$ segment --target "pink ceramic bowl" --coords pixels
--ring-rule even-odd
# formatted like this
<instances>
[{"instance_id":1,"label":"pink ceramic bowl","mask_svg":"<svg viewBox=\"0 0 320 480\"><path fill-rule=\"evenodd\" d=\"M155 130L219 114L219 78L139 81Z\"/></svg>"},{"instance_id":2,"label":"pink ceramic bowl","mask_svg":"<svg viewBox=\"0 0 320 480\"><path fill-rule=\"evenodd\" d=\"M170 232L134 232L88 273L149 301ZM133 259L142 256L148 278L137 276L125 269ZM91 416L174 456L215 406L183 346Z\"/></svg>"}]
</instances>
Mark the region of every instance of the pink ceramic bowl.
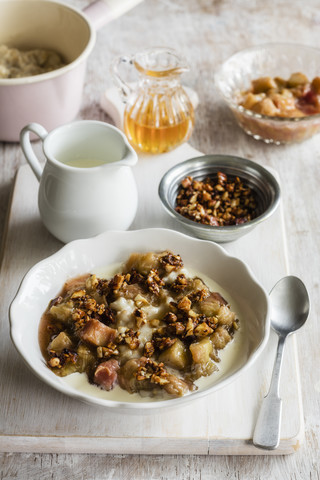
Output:
<instances>
[{"instance_id":1,"label":"pink ceramic bowl","mask_svg":"<svg viewBox=\"0 0 320 480\"><path fill-rule=\"evenodd\" d=\"M119 6L116 2L106 4L103 0L94 1L83 13L71 7L53 0L1 0L0 5L0 45L5 45L23 50L38 48L56 51L68 65L51 72L28 77L8 79L0 79L0 141L18 141L21 129L28 123L37 122L41 124L49 131L58 126L74 119L80 109L87 59L94 46L96 37L95 30L141 1L142 0L122 0Z\"/></svg>"}]
</instances>

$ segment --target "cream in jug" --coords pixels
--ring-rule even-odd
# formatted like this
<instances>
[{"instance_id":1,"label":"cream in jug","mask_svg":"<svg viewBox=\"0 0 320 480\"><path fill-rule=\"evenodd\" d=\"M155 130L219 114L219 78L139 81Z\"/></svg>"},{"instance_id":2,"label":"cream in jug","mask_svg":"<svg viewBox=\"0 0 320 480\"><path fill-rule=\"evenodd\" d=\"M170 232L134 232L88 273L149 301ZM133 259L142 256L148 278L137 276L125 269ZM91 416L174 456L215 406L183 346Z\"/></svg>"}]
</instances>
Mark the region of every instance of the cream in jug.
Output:
<instances>
[{"instance_id":1,"label":"cream in jug","mask_svg":"<svg viewBox=\"0 0 320 480\"><path fill-rule=\"evenodd\" d=\"M41 219L51 233L64 243L81 238L88 238L108 230L126 230L132 222L136 214L138 199L136 184L131 167L137 163L137 155L122 132L109 124L97 121L83 120L59 127L49 133L40 125L35 123L27 125L20 133L21 147L28 162L40 183L39 187L38 202ZM43 168L34 152L29 137L31 131L41 138L45 158L47 159Z\"/></svg>"}]
</instances>

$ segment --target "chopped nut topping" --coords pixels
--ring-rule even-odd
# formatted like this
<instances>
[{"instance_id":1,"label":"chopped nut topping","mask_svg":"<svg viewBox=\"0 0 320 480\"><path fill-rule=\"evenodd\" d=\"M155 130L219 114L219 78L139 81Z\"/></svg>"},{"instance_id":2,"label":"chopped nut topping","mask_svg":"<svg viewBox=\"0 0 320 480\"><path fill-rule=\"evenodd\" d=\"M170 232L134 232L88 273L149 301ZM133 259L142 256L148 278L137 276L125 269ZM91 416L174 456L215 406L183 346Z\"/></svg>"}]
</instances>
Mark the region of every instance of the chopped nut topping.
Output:
<instances>
[{"instance_id":1,"label":"chopped nut topping","mask_svg":"<svg viewBox=\"0 0 320 480\"><path fill-rule=\"evenodd\" d=\"M125 281L125 277L124 275L116 274L110 282L109 284L114 293L117 294L123 285Z\"/></svg>"},{"instance_id":2,"label":"chopped nut topping","mask_svg":"<svg viewBox=\"0 0 320 480\"><path fill-rule=\"evenodd\" d=\"M209 335L214 331L207 323L203 322L204 323L201 323L194 328L194 335L198 337L201 337Z\"/></svg>"},{"instance_id":3,"label":"chopped nut topping","mask_svg":"<svg viewBox=\"0 0 320 480\"><path fill-rule=\"evenodd\" d=\"M183 267L183 263L181 258L180 255L173 255L172 253L168 253L160 258L160 262L165 269L166 272L169 273L172 271Z\"/></svg>"},{"instance_id":4,"label":"chopped nut topping","mask_svg":"<svg viewBox=\"0 0 320 480\"><path fill-rule=\"evenodd\" d=\"M185 276L184 274L179 274L176 279L170 286L171 289L178 292L183 290L187 288L188 286L188 280Z\"/></svg>"},{"instance_id":5,"label":"chopped nut topping","mask_svg":"<svg viewBox=\"0 0 320 480\"><path fill-rule=\"evenodd\" d=\"M178 309L182 310L186 312L188 312L191 308L191 303L190 299L186 296L182 298L178 304Z\"/></svg>"},{"instance_id":6,"label":"chopped nut topping","mask_svg":"<svg viewBox=\"0 0 320 480\"><path fill-rule=\"evenodd\" d=\"M100 358L110 358L111 356L115 356L119 355L119 350L117 349L117 345L112 342L110 342L106 347L102 347L102 346L97 347L97 357Z\"/></svg>"},{"instance_id":7,"label":"chopped nut topping","mask_svg":"<svg viewBox=\"0 0 320 480\"><path fill-rule=\"evenodd\" d=\"M195 326L194 322L192 318L188 318L186 326L186 331L185 335L186 337L194 335L193 330L194 332L194 326Z\"/></svg>"},{"instance_id":8,"label":"chopped nut topping","mask_svg":"<svg viewBox=\"0 0 320 480\"><path fill-rule=\"evenodd\" d=\"M134 350L138 348L140 344L139 338L140 332L135 330L126 328L123 332L118 334L117 340L118 344L127 344L131 350Z\"/></svg>"},{"instance_id":9,"label":"chopped nut topping","mask_svg":"<svg viewBox=\"0 0 320 480\"><path fill-rule=\"evenodd\" d=\"M57 368L55 367L61 368L60 361L61 360L57 357L54 357L48 360L50 361L48 361L49 365L53 368Z\"/></svg>"},{"instance_id":10,"label":"chopped nut topping","mask_svg":"<svg viewBox=\"0 0 320 480\"><path fill-rule=\"evenodd\" d=\"M175 322L177 323L172 323L168 326L168 330L169 332L178 336L184 336L184 334L186 330L186 326L181 322Z\"/></svg>"},{"instance_id":11,"label":"chopped nut topping","mask_svg":"<svg viewBox=\"0 0 320 480\"><path fill-rule=\"evenodd\" d=\"M175 338L165 337L161 337L156 334L154 334L152 338L152 342L155 348L160 350L161 351L166 349L170 347L175 343L177 339Z\"/></svg>"},{"instance_id":12,"label":"chopped nut topping","mask_svg":"<svg viewBox=\"0 0 320 480\"><path fill-rule=\"evenodd\" d=\"M206 298L208 297L209 293L210 292L206 289L200 289L202 290L198 290L189 294L188 293L188 297L192 303L201 302Z\"/></svg>"},{"instance_id":13,"label":"chopped nut topping","mask_svg":"<svg viewBox=\"0 0 320 480\"><path fill-rule=\"evenodd\" d=\"M70 298L73 303L74 307L71 316L74 326L76 330L83 328L86 323L92 318L97 318L104 323L109 323L114 321L113 312L107 307L103 303L99 304L96 300L85 292L85 290L77 290L72 294Z\"/></svg>"},{"instance_id":14,"label":"chopped nut topping","mask_svg":"<svg viewBox=\"0 0 320 480\"><path fill-rule=\"evenodd\" d=\"M145 324L146 324L147 320L146 319L146 315L142 310L138 309L136 309L134 313L134 316L136 320L136 324L137 328L139 328Z\"/></svg>"},{"instance_id":15,"label":"chopped nut topping","mask_svg":"<svg viewBox=\"0 0 320 480\"><path fill-rule=\"evenodd\" d=\"M51 357L48 361L49 366L53 367L54 368L61 368L67 363L76 363L77 357L77 353L65 348L66 349L63 349L61 353L57 353L57 352L53 350L49 350L49 356Z\"/></svg>"},{"instance_id":16,"label":"chopped nut topping","mask_svg":"<svg viewBox=\"0 0 320 480\"><path fill-rule=\"evenodd\" d=\"M130 278L128 282L126 283L133 284L138 283L142 283L144 279L142 275L138 272L136 270L132 270L130 273Z\"/></svg>"},{"instance_id":17,"label":"chopped nut topping","mask_svg":"<svg viewBox=\"0 0 320 480\"><path fill-rule=\"evenodd\" d=\"M160 385L160 386L169 383L168 377L168 373L164 367L164 363L158 363L147 358L144 366L140 366L137 371L135 375L138 381L142 381L148 379L152 383Z\"/></svg>"},{"instance_id":18,"label":"chopped nut topping","mask_svg":"<svg viewBox=\"0 0 320 480\"><path fill-rule=\"evenodd\" d=\"M192 177L188 177L181 182L181 186L176 201L176 211L182 215L196 222L213 226L218 226L235 225L247 222L255 218L257 206L256 201L256 196L252 189L248 186L238 177L228 178L226 174L222 172L218 172L215 178L206 178L202 181L196 181Z\"/></svg>"},{"instance_id":19,"label":"chopped nut topping","mask_svg":"<svg viewBox=\"0 0 320 480\"><path fill-rule=\"evenodd\" d=\"M151 269L147 278L146 282L148 287L151 292L157 295L160 293L160 289L164 284L163 280L159 277L158 272L155 270Z\"/></svg>"},{"instance_id":20,"label":"chopped nut topping","mask_svg":"<svg viewBox=\"0 0 320 480\"><path fill-rule=\"evenodd\" d=\"M146 357L150 357L154 354L155 350L155 348L153 342L149 341L145 343L144 348L144 354Z\"/></svg>"},{"instance_id":21,"label":"chopped nut topping","mask_svg":"<svg viewBox=\"0 0 320 480\"><path fill-rule=\"evenodd\" d=\"M172 312L168 312L163 319L163 321L169 324L172 323L176 322L178 319L177 315Z\"/></svg>"},{"instance_id":22,"label":"chopped nut topping","mask_svg":"<svg viewBox=\"0 0 320 480\"><path fill-rule=\"evenodd\" d=\"M79 291L75 291L71 296L72 299L77 299L83 297L87 296L86 295L86 291L84 290L77 290Z\"/></svg>"}]
</instances>

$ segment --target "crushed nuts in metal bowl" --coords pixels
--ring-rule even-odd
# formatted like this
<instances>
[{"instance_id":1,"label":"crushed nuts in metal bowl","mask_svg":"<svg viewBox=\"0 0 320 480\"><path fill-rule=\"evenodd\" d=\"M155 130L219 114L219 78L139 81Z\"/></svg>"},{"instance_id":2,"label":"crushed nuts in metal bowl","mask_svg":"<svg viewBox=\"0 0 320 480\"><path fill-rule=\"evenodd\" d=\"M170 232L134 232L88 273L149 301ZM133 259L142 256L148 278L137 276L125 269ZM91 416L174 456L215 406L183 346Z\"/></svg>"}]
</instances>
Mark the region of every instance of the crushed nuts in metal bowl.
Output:
<instances>
[{"instance_id":1,"label":"crushed nuts in metal bowl","mask_svg":"<svg viewBox=\"0 0 320 480\"><path fill-rule=\"evenodd\" d=\"M255 192L243 181L238 177L229 177L224 173L219 171L215 176L205 178L203 181L196 180L189 176L182 180L176 202L176 211L185 217L202 224L214 226L219 226L236 225L245 223L255 218L256 214L257 205Z\"/></svg>"},{"instance_id":2,"label":"crushed nuts in metal bowl","mask_svg":"<svg viewBox=\"0 0 320 480\"><path fill-rule=\"evenodd\" d=\"M196 237L215 241L221 243L235 240L251 230L257 225L269 217L275 211L280 199L280 186L274 177L268 170L252 161L239 157L223 155L206 155L188 160L177 165L168 171L161 180L159 187L159 195L163 205L169 214L177 220Z\"/></svg>"}]
</instances>

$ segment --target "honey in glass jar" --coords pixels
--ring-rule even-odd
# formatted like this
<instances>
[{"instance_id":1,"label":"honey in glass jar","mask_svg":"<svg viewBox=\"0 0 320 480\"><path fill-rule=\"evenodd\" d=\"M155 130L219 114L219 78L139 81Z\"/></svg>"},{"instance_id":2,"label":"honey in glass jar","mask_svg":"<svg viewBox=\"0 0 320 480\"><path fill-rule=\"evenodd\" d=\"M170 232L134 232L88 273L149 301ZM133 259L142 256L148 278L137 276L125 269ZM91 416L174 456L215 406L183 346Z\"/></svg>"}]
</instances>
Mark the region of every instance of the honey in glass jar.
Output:
<instances>
[{"instance_id":1,"label":"honey in glass jar","mask_svg":"<svg viewBox=\"0 0 320 480\"><path fill-rule=\"evenodd\" d=\"M173 149L190 138L194 123L194 111L190 99L180 83L180 75L188 69L185 63L173 49L159 48L149 49L137 54L133 57L121 57L113 62L113 73L121 90L123 98L126 103L124 115L124 130L131 144L141 151L154 154L167 152ZM122 62L133 65L139 74L139 80L134 89L122 80L119 74L119 66Z\"/></svg>"}]
</instances>

